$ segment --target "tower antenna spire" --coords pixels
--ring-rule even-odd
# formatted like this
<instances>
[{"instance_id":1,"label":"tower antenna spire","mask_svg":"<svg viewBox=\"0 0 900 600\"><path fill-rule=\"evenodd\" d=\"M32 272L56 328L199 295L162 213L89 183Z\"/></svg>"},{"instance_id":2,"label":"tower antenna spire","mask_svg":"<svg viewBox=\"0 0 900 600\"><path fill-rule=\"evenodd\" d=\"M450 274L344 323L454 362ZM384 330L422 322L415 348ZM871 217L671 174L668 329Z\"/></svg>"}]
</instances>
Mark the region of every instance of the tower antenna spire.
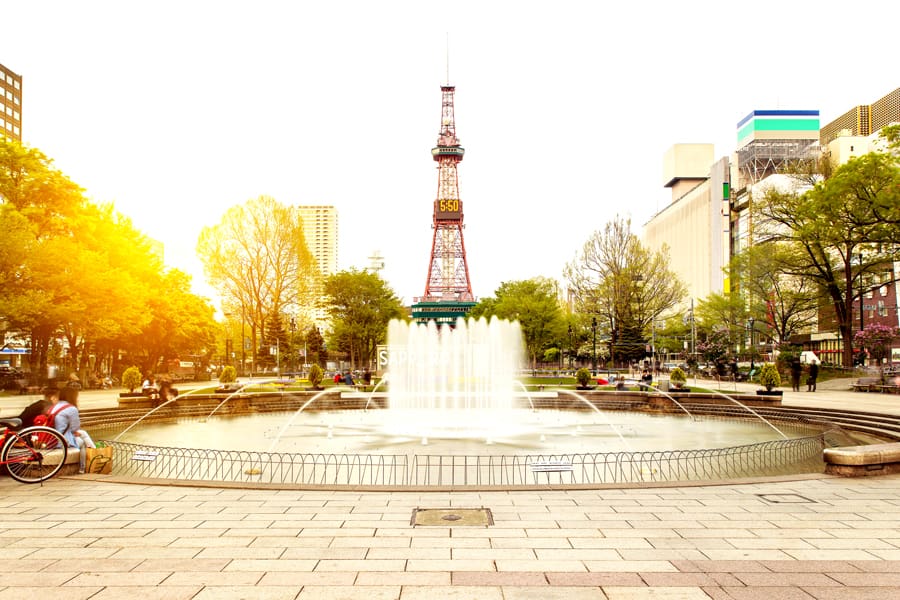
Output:
<instances>
[{"instance_id":1,"label":"tower antenna spire","mask_svg":"<svg viewBox=\"0 0 900 600\"><path fill-rule=\"evenodd\" d=\"M449 74L449 32L446 32L446 78L445 82L448 87L450 83Z\"/></svg>"}]
</instances>

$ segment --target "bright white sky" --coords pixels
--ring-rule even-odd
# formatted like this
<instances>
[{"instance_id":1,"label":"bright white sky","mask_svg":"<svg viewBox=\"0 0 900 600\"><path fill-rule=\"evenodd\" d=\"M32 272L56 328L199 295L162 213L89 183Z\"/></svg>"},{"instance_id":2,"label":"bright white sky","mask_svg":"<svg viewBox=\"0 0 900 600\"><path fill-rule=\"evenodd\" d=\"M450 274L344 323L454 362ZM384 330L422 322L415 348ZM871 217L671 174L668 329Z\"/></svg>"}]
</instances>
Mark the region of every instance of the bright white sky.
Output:
<instances>
[{"instance_id":1,"label":"bright white sky","mask_svg":"<svg viewBox=\"0 0 900 600\"><path fill-rule=\"evenodd\" d=\"M424 292L431 241L432 202L437 190L437 172L430 154L440 128L440 84L445 81L447 34L450 41L450 80L456 87L456 125L466 156L459 169L470 277L477 297L492 296L501 282L540 276L558 278L587 238L617 214L631 218L635 231L670 199L662 183L662 157L672 143L715 143L717 157L733 152L737 122L754 109L820 109L823 125L857 104L872 102L899 86L896 37L888 33L900 16L900 1L868 1L862 13L851 3L793 1L577 2L428 2L116 1L7 2L1 7L0 62L24 77L24 142L43 151L95 201L111 201L146 234L165 243L167 263L193 274L197 291L211 296L194 251L201 227L217 223L228 208L264 193L286 204L332 204L339 212L339 268L365 267L372 252L379 249L387 262L382 275L406 303Z\"/></svg>"}]
</instances>

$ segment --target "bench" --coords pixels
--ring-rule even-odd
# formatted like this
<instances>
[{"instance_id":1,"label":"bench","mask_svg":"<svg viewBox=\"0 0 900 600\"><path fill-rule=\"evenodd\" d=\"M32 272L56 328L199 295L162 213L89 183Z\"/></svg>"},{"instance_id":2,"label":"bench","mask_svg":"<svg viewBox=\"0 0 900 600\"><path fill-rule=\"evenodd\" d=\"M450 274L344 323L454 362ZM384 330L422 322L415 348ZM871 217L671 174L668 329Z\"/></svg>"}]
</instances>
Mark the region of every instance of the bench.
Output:
<instances>
[{"instance_id":1,"label":"bench","mask_svg":"<svg viewBox=\"0 0 900 600\"><path fill-rule=\"evenodd\" d=\"M862 377L850 385L854 391L864 391L869 392L883 387L882 382L880 377Z\"/></svg>"}]
</instances>

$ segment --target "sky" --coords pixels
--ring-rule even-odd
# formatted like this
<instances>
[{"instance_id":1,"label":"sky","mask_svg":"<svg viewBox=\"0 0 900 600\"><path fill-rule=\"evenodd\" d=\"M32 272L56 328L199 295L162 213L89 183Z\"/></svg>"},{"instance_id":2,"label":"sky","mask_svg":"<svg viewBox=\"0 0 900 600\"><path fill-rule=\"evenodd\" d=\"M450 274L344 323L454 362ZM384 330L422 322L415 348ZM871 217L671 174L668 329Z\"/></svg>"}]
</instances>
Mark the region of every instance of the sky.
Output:
<instances>
[{"instance_id":1,"label":"sky","mask_svg":"<svg viewBox=\"0 0 900 600\"><path fill-rule=\"evenodd\" d=\"M95 202L111 202L145 234L164 243L166 263L192 275L196 292L215 298L194 251L201 228L217 224L229 208L265 194L284 204L334 204L339 218L339 269L364 268L375 250L385 257L382 276L405 303L424 293L432 235L432 207L439 177L430 153L440 129L441 84L455 84L456 128L466 154L457 171L465 215L464 235L471 285L477 298L491 297L502 282L541 276L558 279L591 235L617 216L631 220L634 232L671 200L662 180L662 156L674 143L714 143L716 159L734 152L737 122L754 109L819 109L823 125L856 105L870 103L900 86L895 38L881 24L899 22L900 2L881 0L865 3L870 23L859 22L850 3L760 0L753 2L469 2L153 1L0 1L0 62L23 77L23 143L41 150Z\"/></svg>"}]
</instances>

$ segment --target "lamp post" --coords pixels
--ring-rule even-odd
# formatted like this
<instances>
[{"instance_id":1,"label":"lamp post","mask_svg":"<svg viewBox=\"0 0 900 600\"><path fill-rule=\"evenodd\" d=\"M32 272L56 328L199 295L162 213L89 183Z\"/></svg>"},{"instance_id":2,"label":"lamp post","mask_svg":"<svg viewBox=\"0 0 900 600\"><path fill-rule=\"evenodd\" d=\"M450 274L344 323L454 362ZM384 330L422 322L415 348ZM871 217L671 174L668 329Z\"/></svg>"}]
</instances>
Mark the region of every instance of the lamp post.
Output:
<instances>
[{"instance_id":1,"label":"lamp post","mask_svg":"<svg viewBox=\"0 0 900 600\"><path fill-rule=\"evenodd\" d=\"M573 365L572 353L574 344L573 339L573 329L571 323L568 327L569 347L569 368L572 369Z\"/></svg>"},{"instance_id":2,"label":"lamp post","mask_svg":"<svg viewBox=\"0 0 900 600\"><path fill-rule=\"evenodd\" d=\"M592 376L596 376L597 365L596 356L596 332L597 324L596 317L592 317L591 325L593 336L592 364Z\"/></svg>"},{"instance_id":3,"label":"lamp post","mask_svg":"<svg viewBox=\"0 0 900 600\"><path fill-rule=\"evenodd\" d=\"M294 333L296 329L296 322L294 317L292 316L290 320L290 341L289 345L290 353L289 367L292 374L295 372L294 359L295 352L294 349Z\"/></svg>"},{"instance_id":4,"label":"lamp post","mask_svg":"<svg viewBox=\"0 0 900 600\"><path fill-rule=\"evenodd\" d=\"M241 364L240 373L243 377L245 373L245 354L246 350L245 325L245 308L242 300L241 307L241 344L242 348L241 357Z\"/></svg>"},{"instance_id":5,"label":"lamp post","mask_svg":"<svg viewBox=\"0 0 900 600\"><path fill-rule=\"evenodd\" d=\"M754 327L755 321L753 317L748 318L748 326L750 337L750 368L749 377L753 377L752 376L754 369L754 352L755 348L754 343Z\"/></svg>"},{"instance_id":6,"label":"lamp post","mask_svg":"<svg viewBox=\"0 0 900 600\"><path fill-rule=\"evenodd\" d=\"M614 370L615 368L614 349L614 345L616 341L616 336L615 317L611 317L610 340L609 348L610 354L610 359L611 366Z\"/></svg>"}]
</instances>

